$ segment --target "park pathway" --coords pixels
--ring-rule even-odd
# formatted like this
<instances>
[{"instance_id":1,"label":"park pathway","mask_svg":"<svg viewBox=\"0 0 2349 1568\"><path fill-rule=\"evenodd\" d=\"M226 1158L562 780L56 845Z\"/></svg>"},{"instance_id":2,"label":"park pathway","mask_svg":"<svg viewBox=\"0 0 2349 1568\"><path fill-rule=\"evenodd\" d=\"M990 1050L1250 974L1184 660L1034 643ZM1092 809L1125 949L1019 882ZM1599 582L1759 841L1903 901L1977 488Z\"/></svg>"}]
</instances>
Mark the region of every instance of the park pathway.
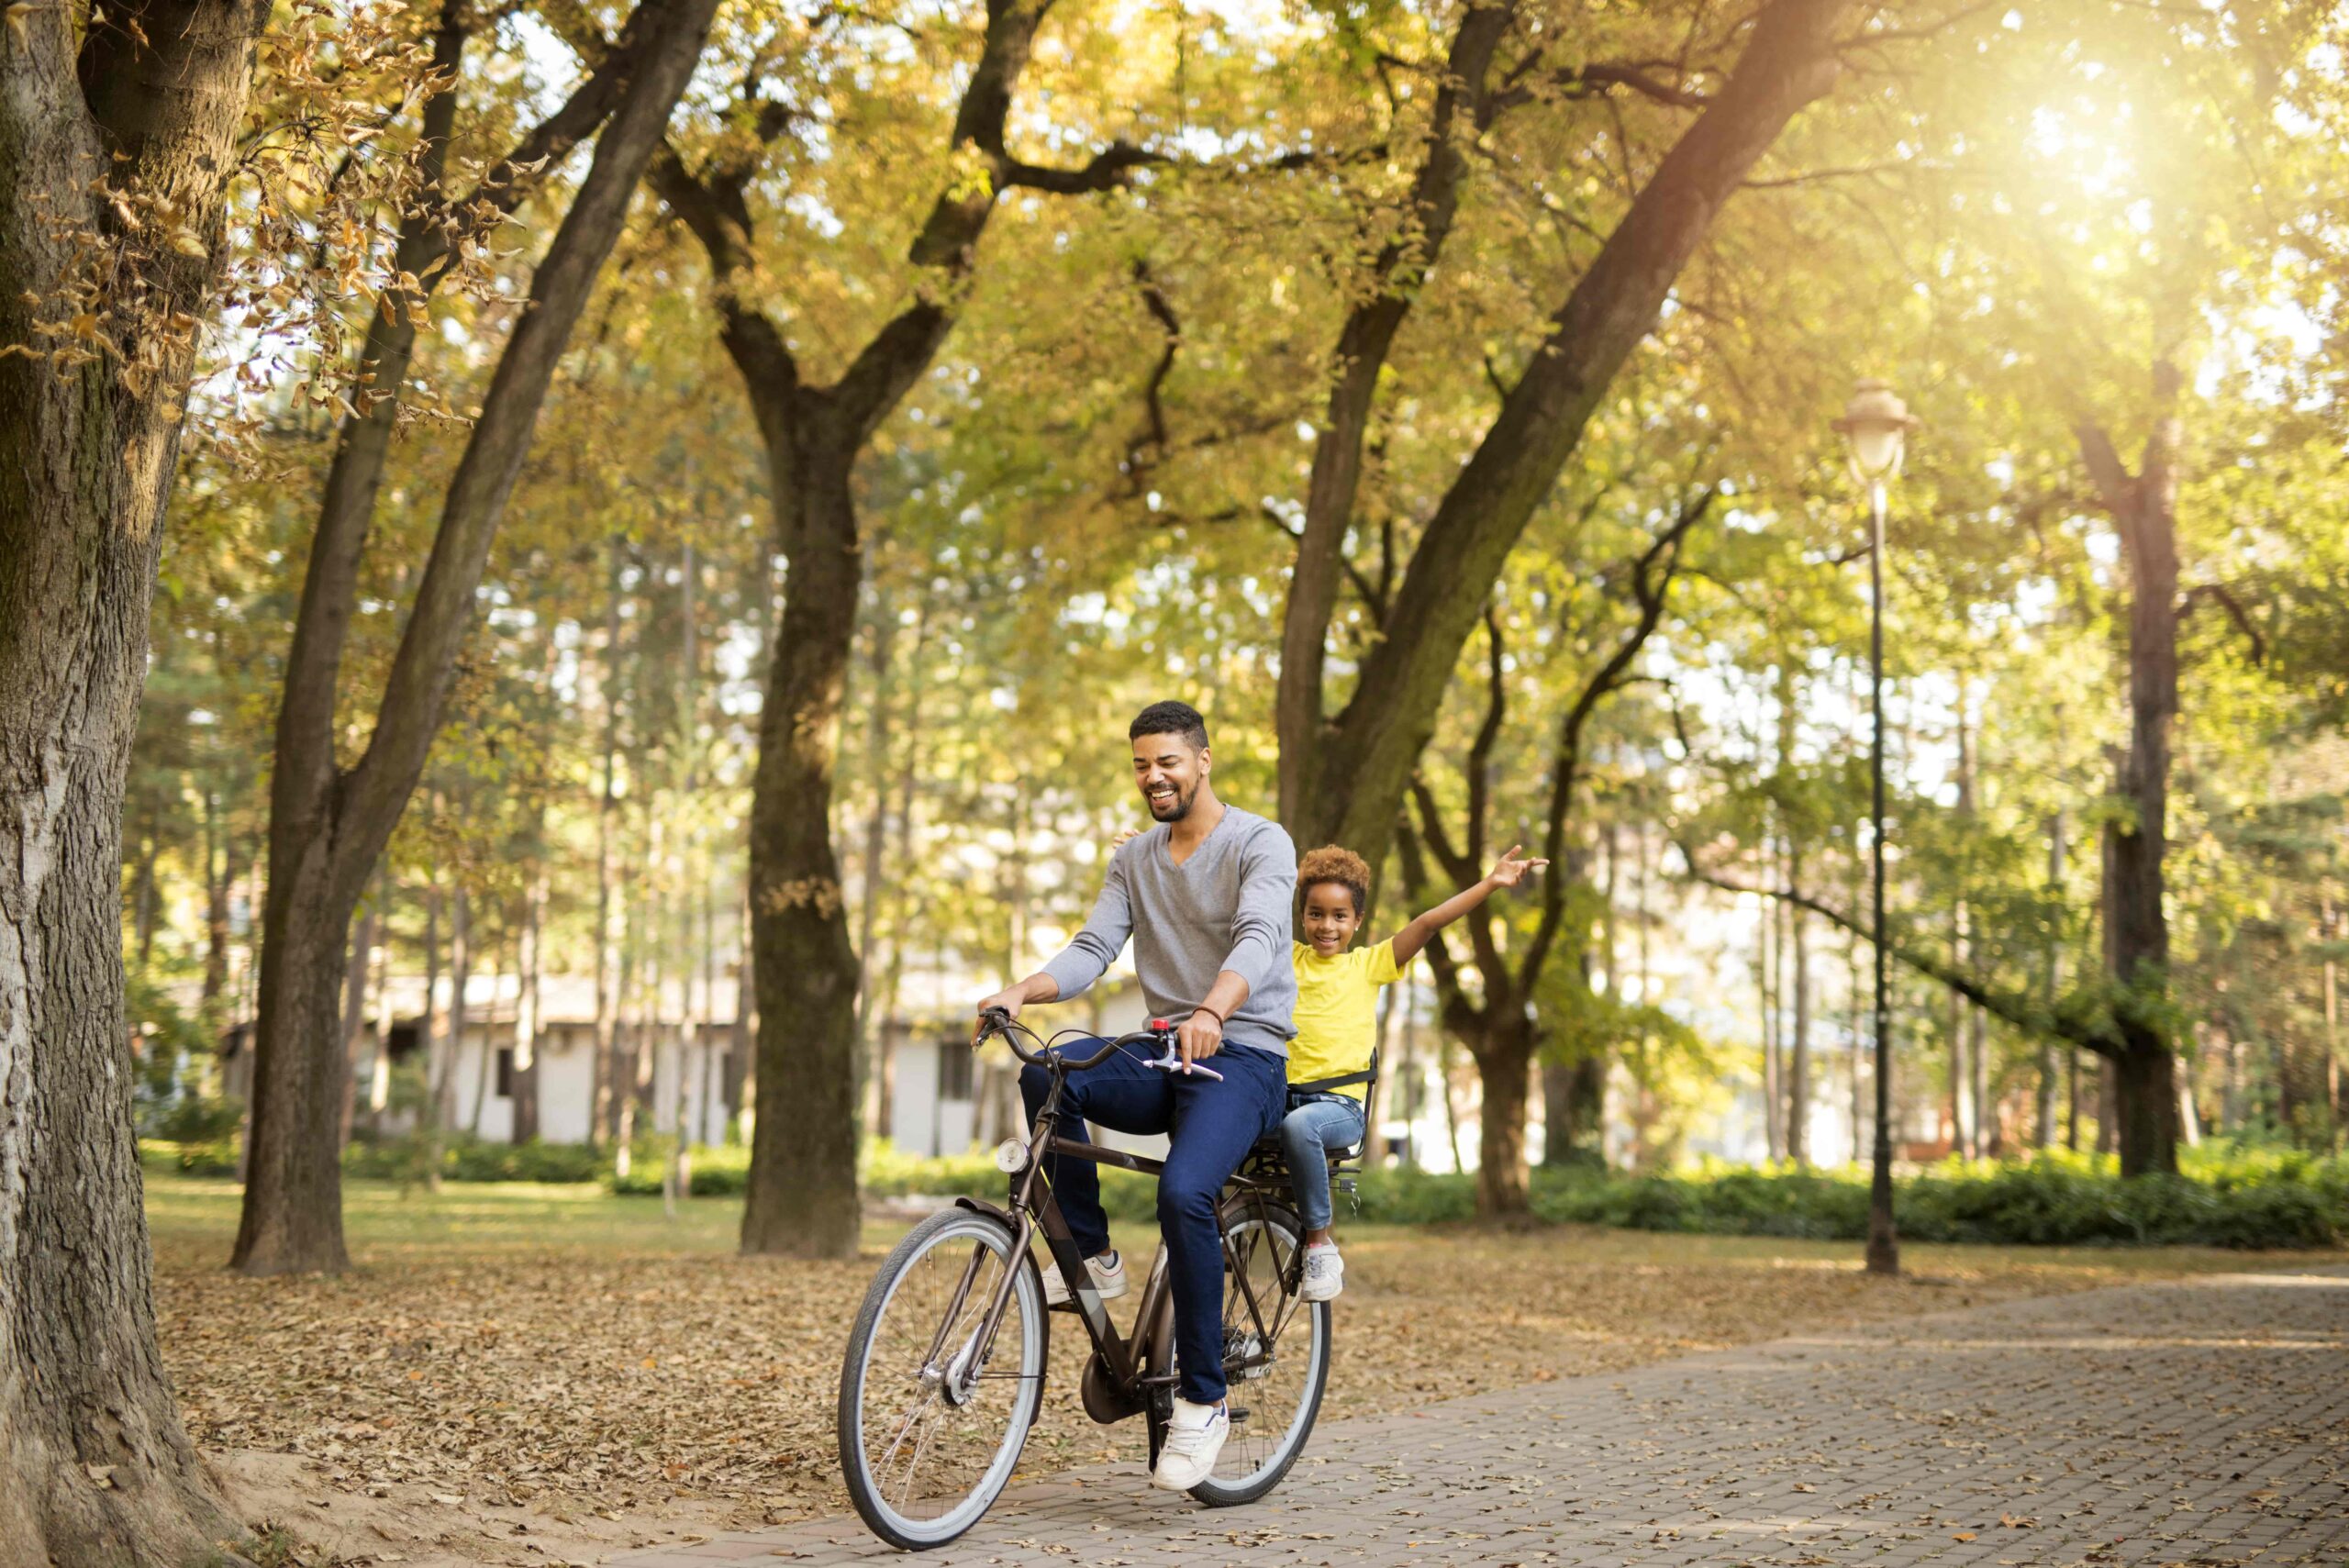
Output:
<instances>
[{"instance_id":1,"label":"park pathway","mask_svg":"<svg viewBox=\"0 0 2349 1568\"><path fill-rule=\"evenodd\" d=\"M950 1548L911 1561L966 1565L1072 1561L1095 1568L1170 1564L1580 1564L1650 1568L1871 1564L2225 1565L2349 1564L2349 1269L2232 1275L2055 1296L1770 1343L1326 1426L1278 1493L1255 1507L1214 1512L1149 1488L1139 1464L1087 1469L1014 1489L979 1528ZM614 1568L707 1568L713 1562L851 1563L894 1557L850 1517L633 1553Z\"/></svg>"}]
</instances>

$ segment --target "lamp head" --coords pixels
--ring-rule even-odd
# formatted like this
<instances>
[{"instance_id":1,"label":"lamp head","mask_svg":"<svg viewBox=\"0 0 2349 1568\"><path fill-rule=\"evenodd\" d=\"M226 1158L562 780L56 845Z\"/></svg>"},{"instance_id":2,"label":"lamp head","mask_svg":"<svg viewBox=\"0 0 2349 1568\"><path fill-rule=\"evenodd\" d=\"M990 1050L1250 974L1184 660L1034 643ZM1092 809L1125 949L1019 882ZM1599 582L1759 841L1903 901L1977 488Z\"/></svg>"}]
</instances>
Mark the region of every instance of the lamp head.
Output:
<instances>
[{"instance_id":1,"label":"lamp head","mask_svg":"<svg viewBox=\"0 0 2349 1568\"><path fill-rule=\"evenodd\" d=\"M1845 437L1851 473L1861 484L1881 484L1897 475L1903 461L1906 432L1920 424L1885 380L1865 379L1859 382L1842 418L1834 421L1834 428Z\"/></svg>"}]
</instances>

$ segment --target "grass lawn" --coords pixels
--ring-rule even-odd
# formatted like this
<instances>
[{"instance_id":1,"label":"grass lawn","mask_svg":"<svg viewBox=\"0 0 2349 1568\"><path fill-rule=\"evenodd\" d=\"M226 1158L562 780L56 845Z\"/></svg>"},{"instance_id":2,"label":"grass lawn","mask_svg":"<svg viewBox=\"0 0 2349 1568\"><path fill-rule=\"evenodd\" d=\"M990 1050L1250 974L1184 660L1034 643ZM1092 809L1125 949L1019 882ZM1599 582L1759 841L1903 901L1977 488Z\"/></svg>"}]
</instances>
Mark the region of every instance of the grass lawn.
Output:
<instances>
[{"instance_id":1,"label":"grass lawn","mask_svg":"<svg viewBox=\"0 0 2349 1568\"><path fill-rule=\"evenodd\" d=\"M277 1518L351 1562L578 1562L685 1532L844 1509L831 1453L834 1391L847 1326L882 1251L905 1227L873 1225L856 1262L815 1263L736 1256L739 1201L696 1198L672 1222L657 1198L615 1198L592 1186L451 1184L435 1195L363 1181L345 1184L353 1273L337 1279L245 1280L224 1273L239 1197L233 1183L149 1173L164 1352L196 1440L217 1458L251 1518ZM1844 1323L2144 1278L2326 1261L2310 1253L1911 1247L1902 1280L1868 1280L1853 1245L1545 1227L1525 1231L1341 1226L1349 1287L1339 1307L1327 1420ZM1058 1332L1047 1406L1026 1455L1030 1473L1105 1460L1141 1462L1140 1428L1095 1426L1076 1405L1079 1332ZM1155 1237L1131 1229L1119 1239L1143 1263Z\"/></svg>"}]
</instances>

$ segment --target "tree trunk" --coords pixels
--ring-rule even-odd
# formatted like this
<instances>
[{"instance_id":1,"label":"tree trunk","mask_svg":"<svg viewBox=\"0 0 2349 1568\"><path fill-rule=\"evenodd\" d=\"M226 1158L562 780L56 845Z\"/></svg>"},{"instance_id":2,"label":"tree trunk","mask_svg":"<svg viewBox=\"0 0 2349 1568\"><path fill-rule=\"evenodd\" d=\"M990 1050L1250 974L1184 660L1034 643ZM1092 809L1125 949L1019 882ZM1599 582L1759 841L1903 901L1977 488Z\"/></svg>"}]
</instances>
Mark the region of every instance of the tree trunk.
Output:
<instances>
[{"instance_id":1,"label":"tree trunk","mask_svg":"<svg viewBox=\"0 0 2349 1568\"><path fill-rule=\"evenodd\" d=\"M1761 910L1763 921L1757 961L1763 1040L1763 1081L1762 1106L1766 1159L1774 1163L1784 1157L1781 1057L1779 1033L1781 995L1780 961L1784 912L1776 902L1769 902ZM1765 831L1762 851L1766 862L1773 855L1769 834Z\"/></svg>"},{"instance_id":2,"label":"tree trunk","mask_svg":"<svg viewBox=\"0 0 2349 1568\"><path fill-rule=\"evenodd\" d=\"M416 1056L419 1060L422 1095L417 1112L417 1136L421 1141L437 1100L443 1050L440 997L441 965L440 927L444 895L436 873L427 890L424 939L426 987ZM438 1186L437 1162L423 1175L428 1188Z\"/></svg>"},{"instance_id":3,"label":"tree trunk","mask_svg":"<svg viewBox=\"0 0 2349 1568\"><path fill-rule=\"evenodd\" d=\"M1464 1172L1464 1162L1461 1151L1459 1133L1459 1117L1455 1100L1453 1078L1454 1047L1449 1039L1440 1034L1436 1063L1452 1170L1455 1173Z\"/></svg>"},{"instance_id":4,"label":"tree trunk","mask_svg":"<svg viewBox=\"0 0 2349 1568\"><path fill-rule=\"evenodd\" d=\"M540 1138L539 1071L536 1052L540 1032L540 973L542 962L542 929L549 890L547 875L541 871L528 884L524 922L520 940L518 991L513 1045L513 1114L511 1140L516 1145L530 1142Z\"/></svg>"},{"instance_id":5,"label":"tree trunk","mask_svg":"<svg viewBox=\"0 0 2349 1568\"><path fill-rule=\"evenodd\" d=\"M2138 473L2128 474L2105 432L2086 423L2076 428L2084 460L2120 535L2130 578L2130 741L2118 767L2114 794L2129 809L2108 816L2103 833L2103 919L2108 974L2120 992L2113 1008L2121 1047L2115 1056L2119 1151L2123 1176L2176 1171L2176 1118L2172 1045L2159 1019L2166 992L2168 934L2165 906L2165 814L2171 723L2178 706L2176 651L2178 562L2176 544L2176 456L2182 434L2176 409L2183 378L2166 360L2152 373L2157 411Z\"/></svg>"},{"instance_id":6,"label":"tree trunk","mask_svg":"<svg viewBox=\"0 0 2349 1568\"><path fill-rule=\"evenodd\" d=\"M599 687L603 709L602 780L596 806L596 904L593 942L595 979L590 1142L608 1141L613 1128L620 952L624 933L617 928L626 916L616 896L614 861L618 800L617 776L621 682L619 659L625 540L616 533L608 543L608 579Z\"/></svg>"},{"instance_id":7,"label":"tree trunk","mask_svg":"<svg viewBox=\"0 0 2349 1568\"><path fill-rule=\"evenodd\" d=\"M445 1041L436 1062L423 1121L422 1153L429 1188L438 1189L447 1131L455 1122L458 1105L458 1086L468 1026L467 995L473 955L473 948L468 892L461 867L455 876L451 902L451 982Z\"/></svg>"},{"instance_id":8,"label":"tree trunk","mask_svg":"<svg viewBox=\"0 0 2349 1568\"><path fill-rule=\"evenodd\" d=\"M149 651L149 617L196 334L170 321L208 319L223 234L224 189L251 85L252 44L269 12L256 4L129 0L99 24L68 6L17 6L0 35L0 1562L164 1568L221 1554L245 1536L214 1495L184 1429L156 1344L150 1256L134 1126L122 941L121 812ZM102 256L114 344L74 363L44 358L37 328L91 279L82 269ZM145 195L168 196L175 217L133 228L123 221Z\"/></svg>"},{"instance_id":9,"label":"tree trunk","mask_svg":"<svg viewBox=\"0 0 2349 1568\"><path fill-rule=\"evenodd\" d=\"M1525 1149L1534 1040L1530 1021L1520 1008L1487 1025L1481 1051L1475 1054L1482 1091L1479 1141L1480 1161L1476 1186L1478 1216L1484 1218L1509 1218L1525 1215L1530 1209L1529 1174Z\"/></svg>"},{"instance_id":10,"label":"tree trunk","mask_svg":"<svg viewBox=\"0 0 2349 1568\"><path fill-rule=\"evenodd\" d=\"M1789 948L1794 1001L1792 1033L1787 1062L1786 1151L1787 1159L1799 1167L1811 1162L1809 1138L1811 1000L1807 911L1789 906L1791 929ZM1798 847L1790 839L1788 861L1790 880L1799 886L1800 858Z\"/></svg>"},{"instance_id":11,"label":"tree trunk","mask_svg":"<svg viewBox=\"0 0 2349 1568\"><path fill-rule=\"evenodd\" d=\"M1542 1072L1547 1131L1543 1166L1552 1169L1599 1162L1603 1157L1601 1142L1606 1061L1601 1056L1590 1055L1564 1065L1545 1064Z\"/></svg>"},{"instance_id":12,"label":"tree trunk","mask_svg":"<svg viewBox=\"0 0 2349 1568\"><path fill-rule=\"evenodd\" d=\"M803 427L769 446L779 506L788 506L782 537L793 541L784 613L769 671L753 786L751 871L755 983L760 1017L754 1139L741 1251L815 1257L852 1257L862 1228L856 1169L855 1007L859 976L829 833L836 719L854 629L860 566L850 474L860 442L804 445L790 437L815 434Z\"/></svg>"},{"instance_id":13,"label":"tree trunk","mask_svg":"<svg viewBox=\"0 0 2349 1568\"><path fill-rule=\"evenodd\" d=\"M137 952L136 968L140 974L147 973L151 964L152 945L156 926L158 890L156 870L159 846L152 835L142 839L134 881L134 926Z\"/></svg>"},{"instance_id":14,"label":"tree trunk","mask_svg":"<svg viewBox=\"0 0 2349 1568\"><path fill-rule=\"evenodd\" d=\"M341 662L390 425L388 398L342 431L306 575L275 736L251 1164L232 1266L251 1274L340 1269L348 1265L341 1238L340 1170L331 1159L336 1083L330 1023L340 958L361 886L387 843L425 766L474 615L476 591L561 354L624 221L629 200L698 56L718 0L643 0L616 56L626 60L590 168L533 277L529 303L507 343L448 488L425 571L380 695L370 741L358 762L343 768L337 751ZM381 386L397 386L406 347L373 328L367 350ZM426 152L438 159L445 144L448 109ZM384 314L404 317L398 302L386 299Z\"/></svg>"},{"instance_id":15,"label":"tree trunk","mask_svg":"<svg viewBox=\"0 0 2349 1568\"><path fill-rule=\"evenodd\" d=\"M742 1251L829 1257L852 1256L861 1226L856 1184L858 967L829 834L836 726L859 600L861 541L851 486L857 456L932 361L954 323L953 305L1002 190L1023 184L1066 193L1115 189L1138 160L1130 149L1110 150L1079 172L1030 170L1005 152L1006 124L1044 10L1010 0L988 0L981 51L964 83L949 143L956 159L907 254L923 279L910 302L859 348L835 384L807 383L785 331L751 302L763 289L742 207L750 161L694 174L672 156L656 164L653 182L664 203L700 239L717 276L721 339L742 377L763 441L779 545L790 570L784 615L769 656L751 822L751 937L759 1014L755 1125Z\"/></svg>"},{"instance_id":16,"label":"tree trunk","mask_svg":"<svg viewBox=\"0 0 2349 1568\"><path fill-rule=\"evenodd\" d=\"M350 1140L355 1107L358 1058L366 1022L366 984L371 956L381 927L386 878L378 873L376 900L353 934L343 979L341 1032L343 1062L340 1077L340 1102L337 1145L338 1152Z\"/></svg>"},{"instance_id":17,"label":"tree trunk","mask_svg":"<svg viewBox=\"0 0 2349 1568\"><path fill-rule=\"evenodd\" d=\"M749 879L746 869L742 899L736 910L738 940L736 1008L727 1056L725 1098L729 1119L729 1141L739 1138L742 1117L751 1093L757 1020L753 981L754 966L752 930L749 901Z\"/></svg>"},{"instance_id":18,"label":"tree trunk","mask_svg":"<svg viewBox=\"0 0 2349 1568\"><path fill-rule=\"evenodd\" d=\"M1969 1046L1968 1056L1973 1076L1972 1098L1976 1158L1994 1159L2001 1154L2003 1134L1993 1088L1987 1016L1979 1007L1967 1005Z\"/></svg>"},{"instance_id":19,"label":"tree trunk","mask_svg":"<svg viewBox=\"0 0 2349 1568\"><path fill-rule=\"evenodd\" d=\"M1516 20L1516 0L1502 0L1462 11L1430 118L1410 198L1409 217L1371 263L1372 290L1352 308L1340 332L1331 361L1335 371L1316 439L1298 545L1284 616L1280 678L1276 693L1275 728L1282 762L1278 782L1280 817L1297 829L1310 818L1321 740L1325 653L1343 566L1347 530L1354 524L1364 444L1378 385L1396 336L1442 254L1470 169L1470 148L1489 119L1493 58ZM1368 858L1374 878L1384 871L1384 852Z\"/></svg>"},{"instance_id":20,"label":"tree trunk","mask_svg":"<svg viewBox=\"0 0 2349 1568\"><path fill-rule=\"evenodd\" d=\"M2095 1064L2097 1100L2097 1129L2094 1151L2099 1154L2110 1154L2116 1147L2121 1113L2118 1084L2118 1069L2112 1057L2100 1056Z\"/></svg>"},{"instance_id":21,"label":"tree trunk","mask_svg":"<svg viewBox=\"0 0 2349 1568\"><path fill-rule=\"evenodd\" d=\"M2341 926L2335 908L2329 895L2322 898L2320 910L2320 932L2328 948L2321 967L2321 993L2324 1025L2328 1147L2338 1149L2341 1140L2343 1109L2341 1081L2340 1019L2337 961L2332 956L2331 945L2339 940Z\"/></svg>"},{"instance_id":22,"label":"tree trunk","mask_svg":"<svg viewBox=\"0 0 2349 1568\"><path fill-rule=\"evenodd\" d=\"M1404 1168L1417 1170L1422 1163L1417 1134L1418 1122L1422 1107L1423 1069L1418 1058L1417 993L1416 965L1407 966L1398 985L1398 1005L1404 1008L1396 1071L1399 1116L1406 1127L1400 1162Z\"/></svg>"},{"instance_id":23,"label":"tree trunk","mask_svg":"<svg viewBox=\"0 0 2349 1568\"><path fill-rule=\"evenodd\" d=\"M487 1102L495 1091L495 1066L496 1051L492 1031L495 1012L498 1004L510 934L510 927L501 931L499 942L488 951L491 962L489 1001L481 1025L475 1097L467 1123L468 1136L476 1140L481 1138ZM501 926L507 926L511 912L501 912Z\"/></svg>"},{"instance_id":24,"label":"tree trunk","mask_svg":"<svg viewBox=\"0 0 2349 1568\"><path fill-rule=\"evenodd\" d=\"M228 982L230 930L229 900L236 875L233 832L221 831L219 821L220 802L217 792L206 789L204 822L206 873L206 952L200 993L202 1014L206 1029L217 1032L225 1023L222 1014Z\"/></svg>"},{"instance_id":25,"label":"tree trunk","mask_svg":"<svg viewBox=\"0 0 2349 1568\"><path fill-rule=\"evenodd\" d=\"M862 886L854 949L859 957L856 1016L861 1119L867 1131L879 1132L876 1059L878 1034L873 1016L878 968L875 936L884 880L883 864L887 841L891 708L894 694L894 650L896 628L888 599L877 590L867 660L872 680L866 721L866 775L872 801L865 825L860 867Z\"/></svg>"},{"instance_id":26,"label":"tree trunk","mask_svg":"<svg viewBox=\"0 0 2349 1568\"><path fill-rule=\"evenodd\" d=\"M2036 1098L2034 1109L2034 1140L2039 1150L2052 1149L2056 1141L2056 1110L2059 1066L2054 1037L2043 1035L2038 1045ZM2060 807L2050 819L2048 876L2052 908L2060 909L2065 873L2066 815ZM2062 995L2063 974L2062 932L2059 927L2050 931L2047 950L2044 999L2051 1011Z\"/></svg>"},{"instance_id":27,"label":"tree trunk","mask_svg":"<svg viewBox=\"0 0 2349 1568\"><path fill-rule=\"evenodd\" d=\"M382 1115L388 1108L391 1079L390 1044L395 1021L390 979L393 964L393 934L389 918L390 895L398 884L387 875L385 883L385 913L380 960L375 973L376 1041L366 1100L370 1136L380 1134Z\"/></svg>"}]
</instances>

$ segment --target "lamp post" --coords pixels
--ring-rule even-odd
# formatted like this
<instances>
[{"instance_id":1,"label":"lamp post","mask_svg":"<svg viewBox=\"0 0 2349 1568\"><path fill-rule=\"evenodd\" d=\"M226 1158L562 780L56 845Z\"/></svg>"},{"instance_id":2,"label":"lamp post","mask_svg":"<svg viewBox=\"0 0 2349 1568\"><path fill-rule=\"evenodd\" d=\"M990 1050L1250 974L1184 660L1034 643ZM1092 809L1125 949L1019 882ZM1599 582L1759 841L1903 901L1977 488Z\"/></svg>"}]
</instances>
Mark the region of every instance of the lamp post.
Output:
<instances>
[{"instance_id":1,"label":"lamp post","mask_svg":"<svg viewBox=\"0 0 2349 1568\"><path fill-rule=\"evenodd\" d=\"M1844 436L1852 477L1867 490L1871 518L1870 574L1871 774L1875 1064L1875 1125L1866 1268L1870 1273L1891 1275L1898 1273L1898 1248L1894 1221L1891 1169L1889 1039L1885 876L1885 730L1883 703L1882 564L1887 483L1900 471L1907 431L1917 423L1887 382L1862 380L1835 427Z\"/></svg>"}]
</instances>

